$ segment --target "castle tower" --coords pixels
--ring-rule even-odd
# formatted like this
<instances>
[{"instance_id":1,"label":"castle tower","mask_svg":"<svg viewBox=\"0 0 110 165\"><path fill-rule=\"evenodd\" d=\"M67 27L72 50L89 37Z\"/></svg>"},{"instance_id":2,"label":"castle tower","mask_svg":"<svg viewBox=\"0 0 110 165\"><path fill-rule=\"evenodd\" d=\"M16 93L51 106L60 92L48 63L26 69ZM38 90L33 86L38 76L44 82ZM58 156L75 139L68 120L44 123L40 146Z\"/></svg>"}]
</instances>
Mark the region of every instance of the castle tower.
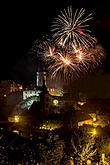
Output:
<instances>
[{"instance_id":1,"label":"castle tower","mask_svg":"<svg viewBox=\"0 0 110 165\"><path fill-rule=\"evenodd\" d=\"M45 83L46 83L46 72L45 71L38 71L36 72L36 86L41 87L43 86L43 83L44 83L43 81L45 80ZM46 84L45 85L46 85Z\"/></svg>"},{"instance_id":2,"label":"castle tower","mask_svg":"<svg viewBox=\"0 0 110 165\"><path fill-rule=\"evenodd\" d=\"M36 75L36 86L38 87L42 87L44 82L42 81L45 81L45 86L46 84L46 71L45 64L40 58L37 62Z\"/></svg>"}]
</instances>

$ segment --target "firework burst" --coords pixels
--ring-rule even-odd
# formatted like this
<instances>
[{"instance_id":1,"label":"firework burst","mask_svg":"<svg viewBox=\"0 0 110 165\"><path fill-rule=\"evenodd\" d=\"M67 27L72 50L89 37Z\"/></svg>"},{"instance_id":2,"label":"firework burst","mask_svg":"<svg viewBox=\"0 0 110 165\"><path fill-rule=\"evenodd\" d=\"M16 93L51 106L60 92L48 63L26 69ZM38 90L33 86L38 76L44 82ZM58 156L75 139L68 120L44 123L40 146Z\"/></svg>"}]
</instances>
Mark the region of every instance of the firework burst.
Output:
<instances>
[{"instance_id":1,"label":"firework burst","mask_svg":"<svg viewBox=\"0 0 110 165\"><path fill-rule=\"evenodd\" d=\"M96 41L95 37L92 37L91 32L88 28L90 26L87 23L88 21L92 19L92 14L85 16L85 9L77 10L79 9L77 9L74 14L71 6L67 8L67 10L64 9L63 13L61 10L61 14L53 21L52 28L51 30L53 34L53 38L55 39L55 42L63 47L65 47L65 46L70 48L71 46L73 47L77 47L82 46L86 48L87 49L94 45L96 42Z\"/></svg>"},{"instance_id":2,"label":"firework burst","mask_svg":"<svg viewBox=\"0 0 110 165\"><path fill-rule=\"evenodd\" d=\"M54 21L52 27L53 36L46 36L37 46L37 50L38 50L37 54L39 54L45 62L52 79L61 79L70 80L74 78L77 78L87 72L93 71L93 69L94 69L101 64L105 54L103 48L97 42L95 38L91 35L91 31L88 29L89 25L88 26L87 22L92 19L92 14L85 16L85 9L76 10L76 11L73 15L72 7L68 7L66 11L65 9Z\"/></svg>"},{"instance_id":3,"label":"firework burst","mask_svg":"<svg viewBox=\"0 0 110 165\"><path fill-rule=\"evenodd\" d=\"M51 74L51 78L53 79L62 78L66 80L70 80L68 79L73 78L79 77L82 74L87 73L85 72L91 71L101 64L104 57L104 50L101 46L97 44L98 45L94 45L96 46L91 48L88 50L84 48L86 47L79 47L77 50L76 48L72 51L73 50L69 51L66 49L61 49L58 47L52 45L51 47L49 44L48 50L46 46L45 56L45 60L47 64L49 71Z\"/></svg>"}]
</instances>

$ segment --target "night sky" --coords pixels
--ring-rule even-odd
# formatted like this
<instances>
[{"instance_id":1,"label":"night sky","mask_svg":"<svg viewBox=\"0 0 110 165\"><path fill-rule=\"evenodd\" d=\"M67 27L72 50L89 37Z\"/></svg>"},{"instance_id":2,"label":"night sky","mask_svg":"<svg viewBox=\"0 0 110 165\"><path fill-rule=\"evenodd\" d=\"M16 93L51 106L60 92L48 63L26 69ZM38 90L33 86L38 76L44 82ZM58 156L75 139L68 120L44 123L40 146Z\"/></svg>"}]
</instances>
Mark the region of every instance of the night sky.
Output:
<instances>
[{"instance_id":1,"label":"night sky","mask_svg":"<svg viewBox=\"0 0 110 165\"><path fill-rule=\"evenodd\" d=\"M110 64L109 66L110 60L110 14L109 5L106 1L98 2L93 1L89 0L88 1L84 0L72 0L74 1L66 0L61 1L53 0L50 1L46 0L38 0L28 3L27 1L24 3L19 1L9 2L4 2L1 6L2 9L0 22L1 28L0 33L1 33L0 37L1 41L1 49L0 72L0 80L5 79L12 79L18 82L23 83L30 83L34 79L36 68L36 58L28 55L28 51L32 46L36 39L40 39L44 35L49 33L51 23L54 17L58 15L59 11L65 8L70 5L72 5L74 9L84 7L89 11L93 13L94 20L93 25L96 36L98 40L102 45L105 49L107 53L106 61L104 63L103 67L104 73L110 74Z\"/></svg>"}]
</instances>

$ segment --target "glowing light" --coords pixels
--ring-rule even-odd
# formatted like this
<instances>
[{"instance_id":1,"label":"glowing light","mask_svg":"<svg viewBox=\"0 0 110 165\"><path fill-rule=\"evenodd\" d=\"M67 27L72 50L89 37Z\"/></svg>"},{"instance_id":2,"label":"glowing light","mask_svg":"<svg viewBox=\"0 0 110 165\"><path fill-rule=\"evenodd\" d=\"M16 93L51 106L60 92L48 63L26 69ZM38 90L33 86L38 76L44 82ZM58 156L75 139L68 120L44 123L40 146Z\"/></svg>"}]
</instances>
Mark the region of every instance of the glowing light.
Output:
<instances>
[{"instance_id":1,"label":"glowing light","mask_svg":"<svg viewBox=\"0 0 110 165\"><path fill-rule=\"evenodd\" d=\"M105 155L106 154L102 153L102 163L106 162L105 161Z\"/></svg>"},{"instance_id":2,"label":"glowing light","mask_svg":"<svg viewBox=\"0 0 110 165\"><path fill-rule=\"evenodd\" d=\"M11 132L17 133L19 136L19 131L18 130L14 130Z\"/></svg>"},{"instance_id":3,"label":"glowing light","mask_svg":"<svg viewBox=\"0 0 110 165\"><path fill-rule=\"evenodd\" d=\"M93 133L91 134L95 136L97 133L95 128L94 128L91 133Z\"/></svg>"},{"instance_id":4,"label":"glowing light","mask_svg":"<svg viewBox=\"0 0 110 165\"><path fill-rule=\"evenodd\" d=\"M53 102L54 105L57 106L58 106L59 101L56 99L54 99Z\"/></svg>"},{"instance_id":5,"label":"glowing light","mask_svg":"<svg viewBox=\"0 0 110 165\"><path fill-rule=\"evenodd\" d=\"M50 131L60 128L62 125L62 123L57 121L51 122L53 121L48 121L46 122L41 125L40 125L39 129L50 130Z\"/></svg>"},{"instance_id":6,"label":"glowing light","mask_svg":"<svg viewBox=\"0 0 110 165\"><path fill-rule=\"evenodd\" d=\"M19 86L19 90L22 90L24 88L21 86Z\"/></svg>"},{"instance_id":7,"label":"glowing light","mask_svg":"<svg viewBox=\"0 0 110 165\"><path fill-rule=\"evenodd\" d=\"M66 59L68 58L63 58L62 61L63 61L65 65L69 65L70 64L70 60Z\"/></svg>"},{"instance_id":8,"label":"glowing light","mask_svg":"<svg viewBox=\"0 0 110 165\"><path fill-rule=\"evenodd\" d=\"M81 52L79 53L78 53L76 57L77 57L79 61L82 61L83 60L83 56Z\"/></svg>"},{"instance_id":9,"label":"glowing light","mask_svg":"<svg viewBox=\"0 0 110 165\"><path fill-rule=\"evenodd\" d=\"M84 102L78 101L78 104L82 106L86 103Z\"/></svg>"},{"instance_id":10,"label":"glowing light","mask_svg":"<svg viewBox=\"0 0 110 165\"><path fill-rule=\"evenodd\" d=\"M87 165L91 165L91 160L87 160Z\"/></svg>"},{"instance_id":11,"label":"glowing light","mask_svg":"<svg viewBox=\"0 0 110 165\"><path fill-rule=\"evenodd\" d=\"M93 117L93 121L96 121L96 117Z\"/></svg>"},{"instance_id":12,"label":"glowing light","mask_svg":"<svg viewBox=\"0 0 110 165\"><path fill-rule=\"evenodd\" d=\"M63 90L60 88L48 88L49 94L53 96L63 96Z\"/></svg>"},{"instance_id":13,"label":"glowing light","mask_svg":"<svg viewBox=\"0 0 110 165\"><path fill-rule=\"evenodd\" d=\"M16 123L19 122L19 116L15 116L14 119Z\"/></svg>"}]
</instances>

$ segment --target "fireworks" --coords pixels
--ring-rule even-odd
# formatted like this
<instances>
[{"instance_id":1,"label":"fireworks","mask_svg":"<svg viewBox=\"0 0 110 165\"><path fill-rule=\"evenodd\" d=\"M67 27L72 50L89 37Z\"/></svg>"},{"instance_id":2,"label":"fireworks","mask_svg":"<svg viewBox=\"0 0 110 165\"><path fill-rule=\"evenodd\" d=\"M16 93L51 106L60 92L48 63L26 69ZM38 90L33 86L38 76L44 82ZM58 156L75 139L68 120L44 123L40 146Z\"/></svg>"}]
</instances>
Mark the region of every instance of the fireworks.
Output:
<instances>
[{"instance_id":1,"label":"fireworks","mask_svg":"<svg viewBox=\"0 0 110 165\"><path fill-rule=\"evenodd\" d=\"M63 47L65 46L70 47L77 47L82 46L86 48L87 49L94 45L96 42L96 38L91 36L91 31L88 29L89 25L85 23L88 23L86 22L92 19L92 14L85 16L85 9L77 10L79 9L77 9L74 14L71 6L70 6L59 15L58 16L53 22L52 27L53 37L57 43Z\"/></svg>"},{"instance_id":2,"label":"fireworks","mask_svg":"<svg viewBox=\"0 0 110 165\"><path fill-rule=\"evenodd\" d=\"M53 47L48 46L48 52L46 48L45 59L49 67L49 71L51 74L51 78L62 78L67 80L70 78L80 77L78 76L82 74L80 73L85 73L89 71L91 71L95 68L100 64L102 63L102 60L104 56L104 50L100 45L96 45L94 48L90 48L89 51L83 47L79 47L79 48L69 52L70 51L64 50L66 49L61 49Z\"/></svg>"},{"instance_id":3,"label":"fireworks","mask_svg":"<svg viewBox=\"0 0 110 165\"><path fill-rule=\"evenodd\" d=\"M47 40L42 42L42 45L40 42L40 49L41 51L40 56L42 53L43 60L44 60L48 70L50 74L52 79L62 79L67 81L72 79L75 78L75 79L84 74L91 71L101 64L104 57L104 49L100 46L102 45L96 44L95 46L88 49L84 49L86 48L82 46L77 48L75 47L72 49L71 50L64 47L63 48L57 45L52 41L54 40L47 39Z\"/></svg>"},{"instance_id":4,"label":"fireworks","mask_svg":"<svg viewBox=\"0 0 110 165\"><path fill-rule=\"evenodd\" d=\"M82 9L78 10L78 8L74 14L71 7L68 7L66 11L65 9L57 18L56 17L52 25L52 29L53 35L51 38L50 36L42 39L44 40L39 44L38 49L38 54L40 54L47 65L46 65L51 76L51 78L55 79L59 78L65 80L63 79L69 80L73 78L81 76L84 73L91 71L101 64L104 57L104 50L97 42L95 38L91 35L91 31L88 29L89 25L88 26L87 22L92 19L92 14L87 14L89 15L85 16L85 9Z\"/></svg>"}]
</instances>

